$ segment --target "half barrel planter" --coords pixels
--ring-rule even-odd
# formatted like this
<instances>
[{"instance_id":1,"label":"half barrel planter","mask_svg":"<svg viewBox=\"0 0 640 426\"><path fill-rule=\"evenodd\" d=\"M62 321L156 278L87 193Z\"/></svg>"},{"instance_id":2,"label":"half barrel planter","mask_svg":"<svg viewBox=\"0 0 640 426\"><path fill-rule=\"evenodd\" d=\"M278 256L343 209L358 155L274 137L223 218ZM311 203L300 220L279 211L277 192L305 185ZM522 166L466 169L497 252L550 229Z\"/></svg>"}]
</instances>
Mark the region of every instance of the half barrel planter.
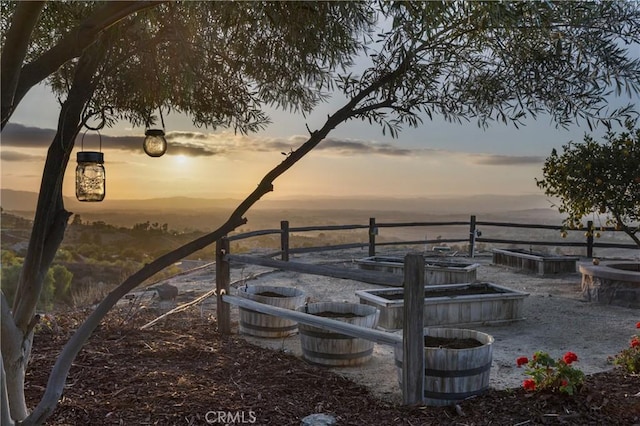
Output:
<instances>
[{"instance_id":1,"label":"half barrel planter","mask_svg":"<svg viewBox=\"0 0 640 426\"><path fill-rule=\"evenodd\" d=\"M373 352L374 342L364 339L350 336L313 326L299 323L299 332L303 358L312 363L327 366L354 366L363 364L370 360ZM310 304L297 308L298 311L347 323L366 328L376 328L379 317L379 310L372 306L354 303L336 302L319 302Z\"/></svg>"},{"instance_id":2,"label":"half barrel planter","mask_svg":"<svg viewBox=\"0 0 640 426\"><path fill-rule=\"evenodd\" d=\"M239 330L241 334L249 335L257 337L270 338L280 338L289 336L298 332L298 323L294 321L278 317L257 312L250 309L239 307ZM305 293L299 289L287 287L254 285L252 286L238 287L237 296L257 302L282 308L294 310L305 303Z\"/></svg>"},{"instance_id":3,"label":"half barrel planter","mask_svg":"<svg viewBox=\"0 0 640 426\"><path fill-rule=\"evenodd\" d=\"M494 338L488 334L468 329L444 328L424 328L425 342L429 341L427 337L462 340L471 339L477 341L478 346L469 348L455 349L439 346L425 346L424 351L425 372L424 391L424 404L432 406L442 406L456 404L463 400L480 394L486 391L489 385L491 363ZM402 346L396 346L394 353L395 363L397 367L399 381L402 386L402 374L403 352Z\"/></svg>"}]
</instances>

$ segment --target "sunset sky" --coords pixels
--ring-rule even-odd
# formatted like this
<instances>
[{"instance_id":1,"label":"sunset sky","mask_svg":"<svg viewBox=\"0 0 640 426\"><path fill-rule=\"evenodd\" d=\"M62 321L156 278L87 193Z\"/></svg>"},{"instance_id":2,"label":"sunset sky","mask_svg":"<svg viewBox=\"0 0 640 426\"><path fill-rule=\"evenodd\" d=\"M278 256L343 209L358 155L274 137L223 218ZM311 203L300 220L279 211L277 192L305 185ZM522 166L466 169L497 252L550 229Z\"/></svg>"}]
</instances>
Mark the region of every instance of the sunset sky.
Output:
<instances>
[{"instance_id":1,"label":"sunset sky","mask_svg":"<svg viewBox=\"0 0 640 426\"><path fill-rule=\"evenodd\" d=\"M351 122L340 126L310 154L277 180L270 198L306 196L351 196L418 197L483 194L542 194L535 184L535 177L541 177L542 163L554 147L559 148L570 141L581 142L586 131L599 138L604 132L603 126L590 133L586 124L565 129L558 128L547 118L540 118L519 129L494 122L487 131L480 129L474 121L464 125L446 123L436 117L435 121L427 120L419 129L405 128L397 140L383 135L379 127L360 122ZM160 158L147 157L142 150L143 128L132 129L127 123L101 131L107 178L107 197L111 199L139 199L159 197L186 196L212 198L228 197L243 198L256 187L263 175L283 160L283 153L300 146L307 138L307 126L313 130L321 127L326 117L341 106L340 100L335 100L320 107L306 118L288 112L272 111L273 124L260 133L244 136L225 131L212 132L194 127L188 118L176 116L164 117L170 146L167 154ZM23 100L2 135L1 158L2 188L38 192L46 150L52 139L60 108L45 86L37 86ZM81 148L79 136L65 179L64 195L74 197L75 154ZM85 150L97 150L97 133L89 130L84 139ZM639 101L625 97L615 102L621 104Z\"/></svg>"}]
</instances>

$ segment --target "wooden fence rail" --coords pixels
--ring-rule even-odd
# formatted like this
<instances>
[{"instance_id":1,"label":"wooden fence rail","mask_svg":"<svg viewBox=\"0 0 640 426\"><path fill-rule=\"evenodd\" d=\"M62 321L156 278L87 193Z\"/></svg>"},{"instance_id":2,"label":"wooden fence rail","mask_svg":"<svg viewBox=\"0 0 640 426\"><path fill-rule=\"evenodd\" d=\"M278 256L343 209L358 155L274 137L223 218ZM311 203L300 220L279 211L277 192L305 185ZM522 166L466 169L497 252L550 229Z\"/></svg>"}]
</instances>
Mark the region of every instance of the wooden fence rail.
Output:
<instances>
[{"instance_id":1,"label":"wooden fence rail","mask_svg":"<svg viewBox=\"0 0 640 426\"><path fill-rule=\"evenodd\" d=\"M271 257L280 256L282 260L288 261L290 255L294 254L368 247L368 256L375 256L377 247L390 246L455 243L468 243L470 257L474 256L477 243L513 244L535 246L548 246L585 247L587 257L593 257L594 248L616 248L631 249L638 248L636 244L613 243L601 243L594 240L593 233L593 222L589 221L585 228L569 230L560 225L529 224L505 222L477 221L476 216L472 214L469 221L417 222L377 222L375 218L370 218L368 225L360 224L290 227L288 221L281 221L281 228L255 231L228 236L228 241L235 241L265 235L279 234L281 241L280 251L270 254ZM443 226L463 226L468 227L469 231L459 238L414 240L408 241L380 242L376 238L381 228L418 227L441 227ZM577 232L583 232L587 234L584 241L559 241L507 239L482 237L478 226L493 227L499 227ZM368 242L350 243L334 245L294 248L290 247L290 237L291 233L355 230L368 228ZM600 228L607 232L616 232L616 228L610 227Z\"/></svg>"}]
</instances>

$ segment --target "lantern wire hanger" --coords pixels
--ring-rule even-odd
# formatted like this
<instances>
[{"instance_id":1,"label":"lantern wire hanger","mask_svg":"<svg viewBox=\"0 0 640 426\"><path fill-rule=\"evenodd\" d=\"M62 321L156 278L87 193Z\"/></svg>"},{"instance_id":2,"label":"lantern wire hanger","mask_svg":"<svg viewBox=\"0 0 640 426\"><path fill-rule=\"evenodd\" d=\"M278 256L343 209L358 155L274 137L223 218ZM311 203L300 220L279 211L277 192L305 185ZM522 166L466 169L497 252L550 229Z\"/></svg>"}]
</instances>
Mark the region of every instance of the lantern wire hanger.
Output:
<instances>
[{"instance_id":1,"label":"lantern wire hanger","mask_svg":"<svg viewBox=\"0 0 640 426\"><path fill-rule=\"evenodd\" d=\"M145 138L143 144L143 148L146 154L152 157L159 157L165 154L167 149L167 142L165 136L165 126L161 109L159 106L159 113L162 126L162 129L152 129L148 128L150 119L147 123L147 128L145 132Z\"/></svg>"}]
</instances>

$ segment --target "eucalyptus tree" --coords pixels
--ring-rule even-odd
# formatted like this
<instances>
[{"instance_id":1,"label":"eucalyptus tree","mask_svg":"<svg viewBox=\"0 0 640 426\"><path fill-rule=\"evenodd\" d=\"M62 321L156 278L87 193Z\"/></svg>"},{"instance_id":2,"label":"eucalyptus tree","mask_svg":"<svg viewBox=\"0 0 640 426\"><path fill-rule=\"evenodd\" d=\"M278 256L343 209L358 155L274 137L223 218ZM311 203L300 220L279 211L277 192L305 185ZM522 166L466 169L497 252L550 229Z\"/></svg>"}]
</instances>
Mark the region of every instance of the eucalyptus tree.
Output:
<instances>
[{"instance_id":1,"label":"eucalyptus tree","mask_svg":"<svg viewBox=\"0 0 640 426\"><path fill-rule=\"evenodd\" d=\"M58 128L47 154L30 241L12 308L2 293L2 406L3 424L11 418L31 423L43 421L54 407L63 387L50 387L41 409L29 417L24 397L24 378L37 320L36 305L48 269L62 240L71 213L65 209L62 196L62 182L77 135L82 128L97 122L96 129L124 119L135 125L151 125L162 110L189 114L197 126L230 127L240 132L257 131L269 122L261 105L274 105L308 112L332 85L331 70L351 65L351 57L362 48L368 28L375 20L375 12L368 4L359 2L169 2L143 8L130 1L130 9L112 7L101 2L51 2L44 5L3 4L2 40L3 44L3 69L21 69L14 77L14 97L3 104L3 117L8 119L24 92L35 79L30 74L34 64L41 64L45 57L59 65L46 81L62 101ZM77 57L67 54L68 61L61 60L60 46L83 34L98 21L111 23L94 32L93 41L81 43ZM22 57L27 61L19 67L4 52L20 56L14 45L23 45ZM88 323L92 331L107 310L97 309L96 321ZM90 333L72 344L75 354ZM139 10L135 16L120 16L122 10ZM120 19L103 17L106 8ZM67 378L55 372L51 376L53 381ZM68 364L73 358L64 353L61 357ZM26 22L31 24L31 32L20 26Z\"/></svg>"},{"instance_id":2,"label":"eucalyptus tree","mask_svg":"<svg viewBox=\"0 0 640 426\"><path fill-rule=\"evenodd\" d=\"M27 419L40 422L50 414L61 392L72 359L98 322L122 296L146 279L181 258L214 242L246 221L243 216L254 203L273 189L273 182L321 142L335 127L349 120L365 120L396 136L403 126L416 126L437 114L453 122L476 120L481 128L496 120L518 126L528 119L548 114L560 127L576 121L591 126L636 115L632 105L609 110L606 102L611 90L637 97L640 86L640 61L628 47L640 44L640 11L634 2L380 2L373 3L384 18L378 35L363 51L370 63L362 72L334 69L303 78L314 89L334 87L348 99L319 129L310 131L308 140L267 173L255 189L231 214L228 220L216 230L154 260L128 278L103 300L72 337L54 366L42 401ZM140 122L147 119L150 106L175 107L179 99L171 99L163 89L156 97L143 103L146 108L135 107L110 110L93 103L88 110L106 121L122 118ZM75 63L72 88L84 84L79 78L83 64L92 61L88 54ZM233 71L234 65L251 57L245 52L221 61ZM251 80L244 80L246 93L262 95L260 87ZM309 34L320 34L323 41L327 30L307 20ZM259 129L262 115L246 110L256 127L246 127L247 131ZM243 34L254 30L251 22L243 21L236 26ZM257 99L288 105L288 98L267 98ZM272 94L287 90L276 82ZM223 120L214 124L234 126L236 122ZM214 80L203 89L216 92ZM149 77L163 79L166 74L151 73ZM308 107L320 99L317 90ZM224 108L231 105L221 102L211 107ZM201 24L212 26L209 15ZM269 9L279 3L268 3L263 6ZM163 46L179 42L177 37ZM285 72L289 68L277 68L275 72ZM184 101L196 105L192 97ZM185 108L195 118L198 114ZM130 65L122 62L123 70Z\"/></svg>"}]
</instances>

